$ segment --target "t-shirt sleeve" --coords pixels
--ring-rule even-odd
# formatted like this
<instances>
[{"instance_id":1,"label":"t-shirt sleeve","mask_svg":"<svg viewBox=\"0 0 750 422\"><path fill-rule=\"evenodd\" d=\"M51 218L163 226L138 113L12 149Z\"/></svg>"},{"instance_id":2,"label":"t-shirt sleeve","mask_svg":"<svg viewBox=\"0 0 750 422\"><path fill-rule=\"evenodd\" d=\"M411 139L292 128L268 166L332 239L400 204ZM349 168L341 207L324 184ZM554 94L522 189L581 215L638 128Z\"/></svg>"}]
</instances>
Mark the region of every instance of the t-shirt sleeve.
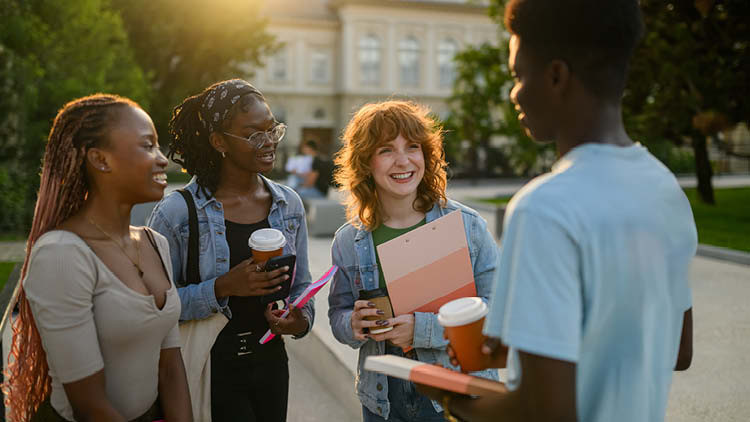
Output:
<instances>
[{"instance_id":1,"label":"t-shirt sleeve","mask_svg":"<svg viewBox=\"0 0 750 422\"><path fill-rule=\"evenodd\" d=\"M172 328L167 334L163 340L161 345L161 349L177 348L181 348L181 341L179 327L176 322Z\"/></svg>"},{"instance_id":2,"label":"t-shirt sleeve","mask_svg":"<svg viewBox=\"0 0 750 422\"><path fill-rule=\"evenodd\" d=\"M81 245L62 243L41 245L32 256L27 276L23 284L24 290L29 301L36 325L40 334L50 368L56 373L62 383L74 382L94 374L103 368L104 364L99 346L93 311L93 298L96 282L97 271L89 252L84 251Z\"/></svg>"},{"instance_id":3,"label":"t-shirt sleeve","mask_svg":"<svg viewBox=\"0 0 750 422\"><path fill-rule=\"evenodd\" d=\"M516 210L509 220L504 234L501 255L485 330L486 335L501 338L505 344L532 354L573 362L578 360L580 343L582 314L582 299L579 252L578 245L561 224L551 219L523 210Z\"/></svg>"}]
</instances>

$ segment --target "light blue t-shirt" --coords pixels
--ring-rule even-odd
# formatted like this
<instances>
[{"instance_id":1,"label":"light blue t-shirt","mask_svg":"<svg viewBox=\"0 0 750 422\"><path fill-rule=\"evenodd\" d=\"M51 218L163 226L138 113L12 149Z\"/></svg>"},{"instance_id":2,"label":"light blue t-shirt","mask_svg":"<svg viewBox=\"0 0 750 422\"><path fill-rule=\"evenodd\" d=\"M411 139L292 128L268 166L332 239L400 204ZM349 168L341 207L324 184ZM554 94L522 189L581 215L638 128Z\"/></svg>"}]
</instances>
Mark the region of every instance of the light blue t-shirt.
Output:
<instances>
[{"instance_id":1,"label":"light blue t-shirt","mask_svg":"<svg viewBox=\"0 0 750 422\"><path fill-rule=\"evenodd\" d=\"M509 388L517 388L522 377L517 351L573 362L577 364L576 383L577 411L580 421L662 421L665 416L667 399L678 351L684 312L691 307L691 294L688 282L688 266L697 248L697 236L690 205L673 175L640 144L626 147L598 144L584 144L572 150L557 162L550 173L536 178L515 195L506 210L501 256L485 329L487 335L501 338L511 349L508 361Z\"/></svg>"}]
</instances>

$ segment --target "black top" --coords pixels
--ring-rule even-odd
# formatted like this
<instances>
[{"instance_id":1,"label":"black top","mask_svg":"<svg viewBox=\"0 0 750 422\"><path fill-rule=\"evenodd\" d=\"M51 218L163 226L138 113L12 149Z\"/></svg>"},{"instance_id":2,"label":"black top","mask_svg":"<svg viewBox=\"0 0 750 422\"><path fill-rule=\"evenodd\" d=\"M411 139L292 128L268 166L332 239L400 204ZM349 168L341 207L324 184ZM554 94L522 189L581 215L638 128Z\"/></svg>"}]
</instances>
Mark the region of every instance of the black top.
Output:
<instances>
[{"instance_id":1,"label":"black top","mask_svg":"<svg viewBox=\"0 0 750 422\"><path fill-rule=\"evenodd\" d=\"M286 356L283 349L283 341L281 336L277 336L272 340L264 345L259 344L260 338L265 334L269 327L264 315L265 306L261 304L258 296L240 297L230 296L228 305L232 313L232 317L217 338L212 350L212 359L232 360L237 359L272 360ZM241 224L225 220L226 230L226 237L230 252L230 269L234 267L243 261L252 257L252 252L248 244L248 240L254 231L264 228L271 228L267 218L257 223L249 224ZM237 335L248 332L252 334L241 336ZM238 357L238 352L244 353ZM247 351L252 353L243 354ZM245 349L241 349L244 345Z\"/></svg>"},{"instance_id":2,"label":"black top","mask_svg":"<svg viewBox=\"0 0 750 422\"><path fill-rule=\"evenodd\" d=\"M315 182L315 186L324 196L327 195L329 187L332 181L334 165L330 160L316 156L314 157L312 165L312 170L318 172L318 176Z\"/></svg>"}]
</instances>

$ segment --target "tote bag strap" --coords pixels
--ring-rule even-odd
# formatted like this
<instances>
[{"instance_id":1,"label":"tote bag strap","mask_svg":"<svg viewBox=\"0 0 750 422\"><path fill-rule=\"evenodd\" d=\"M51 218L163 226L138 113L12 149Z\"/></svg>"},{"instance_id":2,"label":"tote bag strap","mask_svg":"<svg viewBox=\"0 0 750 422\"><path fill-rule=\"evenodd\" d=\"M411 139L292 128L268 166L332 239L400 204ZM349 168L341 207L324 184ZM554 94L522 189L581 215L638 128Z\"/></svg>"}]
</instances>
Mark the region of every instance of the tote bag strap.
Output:
<instances>
[{"instance_id":1,"label":"tote bag strap","mask_svg":"<svg viewBox=\"0 0 750 422\"><path fill-rule=\"evenodd\" d=\"M187 205L188 211L189 232L188 245L188 250L186 280L186 284L196 284L201 283L199 269L199 238L197 213L193 197L191 193L184 189L177 190L183 197Z\"/></svg>"}]
</instances>

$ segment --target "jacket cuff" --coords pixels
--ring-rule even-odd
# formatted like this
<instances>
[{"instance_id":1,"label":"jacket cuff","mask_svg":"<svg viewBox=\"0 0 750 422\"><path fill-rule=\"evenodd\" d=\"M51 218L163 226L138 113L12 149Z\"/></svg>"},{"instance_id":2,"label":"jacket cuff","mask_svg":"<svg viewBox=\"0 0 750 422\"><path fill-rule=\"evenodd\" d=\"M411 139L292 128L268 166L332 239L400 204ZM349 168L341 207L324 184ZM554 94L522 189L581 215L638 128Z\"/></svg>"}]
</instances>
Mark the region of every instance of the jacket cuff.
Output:
<instances>
[{"instance_id":1,"label":"jacket cuff","mask_svg":"<svg viewBox=\"0 0 750 422\"><path fill-rule=\"evenodd\" d=\"M212 313L222 312L229 318L231 318L231 312L228 306L229 297L218 299L215 294L215 284L216 278L213 278L200 283L201 294L209 312Z\"/></svg>"},{"instance_id":2,"label":"jacket cuff","mask_svg":"<svg viewBox=\"0 0 750 422\"><path fill-rule=\"evenodd\" d=\"M355 349L359 348L366 343L367 340L361 341L354 338L352 329L351 328L351 317L353 313L353 309L351 310L347 310L341 313L334 322L339 325L339 329L334 334L338 334L339 341L341 341L346 344Z\"/></svg>"},{"instance_id":3,"label":"jacket cuff","mask_svg":"<svg viewBox=\"0 0 750 422\"><path fill-rule=\"evenodd\" d=\"M415 323L413 343L413 347L418 348L423 348L440 349L445 347L448 343L448 341L444 339L442 328L437 321L437 315L429 312L415 312L414 315L415 319Z\"/></svg>"},{"instance_id":4,"label":"jacket cuff","mask_svg":"<svg viewBox=\"0 0 750 422\"><path fill-rule=\"evenodd\" d=\"M313 322L313 318L311 314L312 312L310 308L306 304L301 310L303 316L308 324L306 330L299 334L291 336L294 339L300 339L304 337L312 330Z\"/></svg>"}]
</instances>

